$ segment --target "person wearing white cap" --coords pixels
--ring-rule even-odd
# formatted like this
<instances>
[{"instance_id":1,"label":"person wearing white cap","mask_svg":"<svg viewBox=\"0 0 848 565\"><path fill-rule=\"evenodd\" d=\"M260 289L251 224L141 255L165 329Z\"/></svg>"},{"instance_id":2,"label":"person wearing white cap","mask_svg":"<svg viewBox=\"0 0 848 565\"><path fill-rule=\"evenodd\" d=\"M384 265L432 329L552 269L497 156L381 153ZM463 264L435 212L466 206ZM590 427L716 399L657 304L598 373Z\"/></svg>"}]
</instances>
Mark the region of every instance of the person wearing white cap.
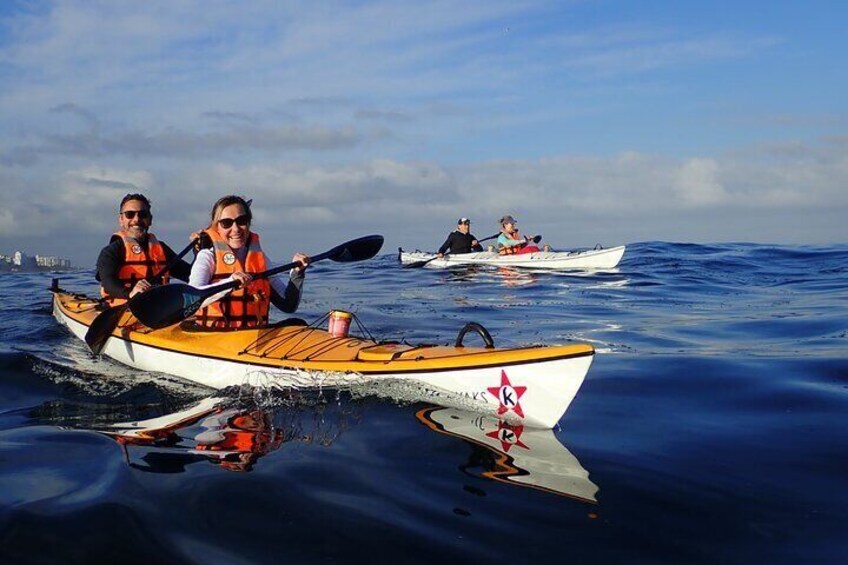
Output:
<instances>
[{"instance_id":1,"label":"person wearing white cap","mask_svg":"<svg viewBox=\"0 0 848 565\"><path fill-rule=\"evenodd\" d=\"M439 249L437 253L438 257L443 257L448 250L452 254L457 254L470 253L474 251L482 251L483 249L473 234L470 233L470 220L466 217L461 217L457 223L457 230L450 233L445 241Z\"/></svg>"},{"instance_id":2,"label":"person wearing white cap","mask_svg":"<svg viewBox=\"0 0 848 565\"><path fill-rule=\"evenodd\" d=\"M538 252L539 248L531 243L534 238L529 238L524 236L520 236L516 220L510 215L505 215L498 221L501 225L501 233L498 238L498 253L502 255L520 254L527 253Z\"/></svg>"}]
</instances>

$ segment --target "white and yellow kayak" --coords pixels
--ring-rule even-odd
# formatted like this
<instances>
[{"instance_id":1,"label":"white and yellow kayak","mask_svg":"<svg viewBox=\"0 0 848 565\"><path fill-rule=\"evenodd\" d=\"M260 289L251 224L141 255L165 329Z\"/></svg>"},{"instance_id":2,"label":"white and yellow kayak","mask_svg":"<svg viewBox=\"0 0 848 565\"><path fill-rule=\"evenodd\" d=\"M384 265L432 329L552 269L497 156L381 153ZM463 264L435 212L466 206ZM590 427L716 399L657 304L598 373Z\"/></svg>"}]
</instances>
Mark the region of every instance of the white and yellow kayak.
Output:
<instances>
[{"instance_id":1,"label":"white and yellow kayak","mask_svg":"<svg viewBox=\"0 0 848 565\"><path fill-rule=\"evenodd\" d=\"M623 257L626 246L565 252L547 251L513 255L503 255L487 251L463 254L447 254L441 258L436 258L436 254L418 251L404 251L399 248L399 260L403 265L428 261L423 267L434 268L447 268L471 265L482 265L500 267L513 267L533 269L562 270L594 270L615 268Z\"/></svg>"},{"instance_id":2,"label":"white and yellow kayak","mask_svg":"<svg viewBox=\"0 0 848 565\"><path fill-rule=\"evenodd\" d=\"M395 343L382 343L354 336L336 337L322 329L300 325L277 324L265 328L228 331L199 329L189 322L155 330L143 327L127 312L102 351L104 355L136 369L165 373L216 389L243 384L260 384L307 389L377 385L415 387L418 397L434 404L490 414L506 421L534 427L551 428L556 425L574 399L592 362L594 350L590 344L509 348L465 347L460 343L454 346L417 346ZM103 307L99 300L54 289L53 309L55 318L81 339Z\"/></svg>"}]
</instances>

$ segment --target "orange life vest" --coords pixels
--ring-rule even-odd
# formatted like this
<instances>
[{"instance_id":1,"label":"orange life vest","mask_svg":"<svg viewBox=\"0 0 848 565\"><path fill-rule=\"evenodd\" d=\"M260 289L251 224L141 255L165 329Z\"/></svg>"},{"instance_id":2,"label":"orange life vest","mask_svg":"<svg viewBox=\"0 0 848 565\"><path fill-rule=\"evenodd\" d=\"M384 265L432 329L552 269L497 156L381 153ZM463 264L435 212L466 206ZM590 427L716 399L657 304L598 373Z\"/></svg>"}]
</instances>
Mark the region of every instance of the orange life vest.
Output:
<instances>
[{"instance_id":1,"label":"orange life vest","mask_svg":"<svg viewBox=\"0 0 848 565\"><path fill-rule=\"evenodd\" d=\"M201 326L219 329L233 329L257 326L267 324L271 300L271 285L267 279L252 280L246 287L233 290L220 300L200 310L196 316L196 322ZM243 264L238 259L233 251L215 229L204 230L211 237L215 259L215 272L210 283L215 283L230 277L234 273L240 271L250 274L256 274L267 270L265 258L260 246L258 234L251 233L247 248L247 255Z\"/></svg>"},{"instance_id":2,"label":"orange life vest","mask_svg":"<svg viewBox=\"0 0 848 565\"><path fill-rule=\"evenodd\" d=\"M499 255L509 255L516 254L523 248L527 245L526 241L511 246L507 246L499 245L498 251ZM504 233L508 239L514 240L518 240L517 231L514 235L510 234Z\"/></svg>"},{"instance_id":3,"label":"orange life vest","mask_svg":"<svg viewBox=\"0 0 848 565\"><path fill-rule=\"evenodd\" d=\"M153 234L148 234L147 243L147 249L134 238L123 232L116 232L112 237L113 242L115 238L120 238L124 245L124 262L118 272L118 278L125 288L129 291L135 286L136 282L142 279L152 280L153 276L159 272L166 264L166 257L163 247ZM127 299L112 296L108 295L105 289L101 285L101 295L112 307L126 303ZM162 284L167 284L168 276L166 272L162 277Z\"/></svg>"}]
</instances>

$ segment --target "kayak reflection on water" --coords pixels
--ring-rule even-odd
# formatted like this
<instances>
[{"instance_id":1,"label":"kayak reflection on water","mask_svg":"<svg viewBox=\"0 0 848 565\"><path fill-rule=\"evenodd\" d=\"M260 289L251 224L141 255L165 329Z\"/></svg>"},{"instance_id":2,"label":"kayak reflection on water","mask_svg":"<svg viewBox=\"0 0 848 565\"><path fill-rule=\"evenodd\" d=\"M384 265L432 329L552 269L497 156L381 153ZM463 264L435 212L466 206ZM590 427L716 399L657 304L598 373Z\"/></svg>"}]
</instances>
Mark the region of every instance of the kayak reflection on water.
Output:
<instances>
[{"instance_id":1,"label":"kayak reflection on water","mask_svg":"<svg viewBox=\"0 0 848 565\"><path fill-rule=\"evenodd\" d=\"M251 409L228 407L222 399L213 398L204 400L187 410L146 421L114 424L111 430L99 430L123 445L128 465L139 470L161 473L185 472L185 466L193 462L206 460L216 464L229 471L240 472L250 471L259 458L279 448L286 438L281 430L275 429L270 414L255 407ZM141 458L145 465L133 461L129 447L145 447L145 453Z\"/></svg>"},{"instance_id":2,"label":"kayak reflection on water","mask_svg":"<svg viewBox=\"0 0 848 565\"><path fill-rule=\"evenodd\" d=\"M233 471L249 471L259 457L279 448L283 440L283 432L274 429L269 414L263 410L240 411L236 409L228 409L205 418L200 424L205 430L194 437L197 450L211 452L220 457L220 466Z\"/></svg>"},{"instance_id":3,"label":"kayak reflection on water","mask_svg":"<svg viewBox=\"0 0 848 565\"><path fill-rule=\"evenodd\" d=\"M577 458L557 439L552 430L530 428L512 425L492 417L450 408L430 407L419 411L416 415L419 420L434 431L466 440L474 446L468 462L459 468L465 473L508 484L528 487L572 498L589 503L597 503L595 495L599 489L589 478L589 474L582 466Z\"/></svg>"},{"instance_id":4,"label":"kayak reflection on water","mask_svg":"<svg viewBox=\"0 0 848 565\"><path fill-rule=\"evenodd\" d=\"M293 441L312 443L316 437L330 438L319 443L328 446L347 427L343 422L331 433L304 433L300 417L292 418L285 431L274 424L285 409L266 410L255 407L226 407L221 399L209 398L186 410L154 419L113 425L113 431L104 432L124 446L143 446L148 449L141 458L147 465L132 462L127 451L128 464L140 470L155 472L182 472L187 464L205 459L231 471L249 472L261 457L280 448L284 442ZM468 461L459 467L464 473L513 485L528 487L593 503L598 489L578 460L556 437L552 431L508 424L499 419L461 410L431 406L416 412L418 420L434 431L461 439L471 444L473 448Z\"/></svg>"},{"instance_id":5,"label":"kayak reflection on water","mask_svg":"<svg viewBox=\"0 0 848 565\"><path fill-rule=\"evenodd\" d=\"M249 473L260 458L278 449L286 442L318 443L327 447L347 426L347 415L343 414L336 424L328 426L323 423L306 430L300 413L306 408L313 415L316 407L293 407L289 410L265 409L250 403L224 398L213 397L204 399L187 409L148 420L119 423L95 430L112 438L123 447L126 461L132 468L147 472L162 473L182 473L187 465L201 461L211 462L229 471Z\"/></svg>"},{"instance_id":6,"label":"kayak reflection on water","mask_svg":"<svg viewBox=\"0 0 848 565\"><path fill-rule=\"evenodd\" d=\"M260 459L289 442L330 446L341 434L359 423L363 416L361 405L355 402L326 402L326 398L297 394L264 398L259 388L236 398L228 397L208 397L185 409L152 418L114 422L134 415L125 411L128 406L102 406L52 400L28 414L34 425L55 425L66 428L91 430L109 437L121 446L126 463L135 470L153 473L184 473L188 465L204 461L234 472L251 472ZM494 417L458 409L429 406L416 412L416 418L433 431L456 438L472 447L468 459L458 467L466 475L570 497L584 502L595 503L598 489L580 463L550 430L511 425Z\"/></svg>"},{"instance_id":7,"label":"kayak reflection on water","mask_svg":"<svg viewBox=\"0 0 848 565\"><path fill-rule=\"evenodd\" d=\"M516 287L530 285L537 282L538 278L535 272L508 267L498 267L494 268L478 265L464 265L457 268L446 270L442 275L442 281L446 283L455 282L470 282L493 283L508 287Z\"/></svg>"},{"instance_id":8,"label":"kayak reflection on water","mask_svg":"<svg viewBox=\"0 0 848 565\"><path fill-rule=\"evenodd\" d=\"M525 286L537 282L537 277L533 274L509 267L498 267L497 272L502 277L504 286L513 287Z\"/></svg>"}]
</instances>

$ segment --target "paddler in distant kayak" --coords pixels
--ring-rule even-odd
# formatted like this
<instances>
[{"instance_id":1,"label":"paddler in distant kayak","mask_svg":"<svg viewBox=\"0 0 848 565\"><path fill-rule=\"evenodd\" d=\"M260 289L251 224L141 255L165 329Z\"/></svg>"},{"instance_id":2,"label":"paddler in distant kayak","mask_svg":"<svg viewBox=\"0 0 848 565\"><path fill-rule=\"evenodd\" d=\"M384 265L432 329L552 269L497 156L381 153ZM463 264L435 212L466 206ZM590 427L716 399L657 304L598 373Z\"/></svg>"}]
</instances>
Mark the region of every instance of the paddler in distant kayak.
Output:
<instances>
[{"instance_id":1,"label":"paddler in distant kayak","mask_svg":"<svg viewBox=\"0 0 848 565\"><path fill-rule=\"evenodd\" d=\"M274 267L261 248L258 234L250 230L252 215L249 202L240 196L230 195L218 200L212 208L210 225L203 231L201 249L197 255L191 269L189 285L201 288L230 279L239 281L240 286L202 309L196 314L195 323L205 327L223 329L232 329L261 326L268 323L271 302L283 312L294 313L299 305L305 270L309 263L309 258L301 253L295 253L291 261L301 264L292 270L287 280L280 275L265 279L253 279L252 274L260 273Z\"/></svg>"},{"instance_id":2,"label":"paddler in distant kayak","mask_svg":"<svg viewBox=\"0 0 848 565\"><path fill-rule=\"evenodd\" d=\"M97 262L96 279L101 282L101 296L112 306L118 306L137 294L147 290L157 283L167 283L169 275L182 280L189 280L190 265L181 259L171 268L169 273L164 273L159 281L153 281L152 277L175 258L175 254L167 245L160 241L149 231L152 221L151 204L147 197L142 194L135 193L124 196L120 204L118 218L120 230L113 234L109 244L101 250Z\"/></svg>"},{"instance_id":3,"label":"paddler in distant kayak","mask_svg":"<svg viewBox=\"0 0 848 565\"><path fill-rule=\"evenodd\" d=\"M461 217L457 223L457 229L449 234L447 238L437 252L438 257L443 257L448 250L451 254L462 254L482 251L483 249L474 235L470 233L470 219L466 217Z\"/></svg>"},{"instance_id":4,"label":"paddler in distant kayak","mask_svg":"<svg viewBox=\"0 0 848 565\"><path fill-rule=\"evenodd\" d=\"M520 235L517 226L517 221L510 215L505 215L498 221L501 225L501 233L498 237L498 253L501 255L506 255L530 253L539 251L538 247L532 243L533 237L525 237Z\"/></svg>"}]
</instances>

